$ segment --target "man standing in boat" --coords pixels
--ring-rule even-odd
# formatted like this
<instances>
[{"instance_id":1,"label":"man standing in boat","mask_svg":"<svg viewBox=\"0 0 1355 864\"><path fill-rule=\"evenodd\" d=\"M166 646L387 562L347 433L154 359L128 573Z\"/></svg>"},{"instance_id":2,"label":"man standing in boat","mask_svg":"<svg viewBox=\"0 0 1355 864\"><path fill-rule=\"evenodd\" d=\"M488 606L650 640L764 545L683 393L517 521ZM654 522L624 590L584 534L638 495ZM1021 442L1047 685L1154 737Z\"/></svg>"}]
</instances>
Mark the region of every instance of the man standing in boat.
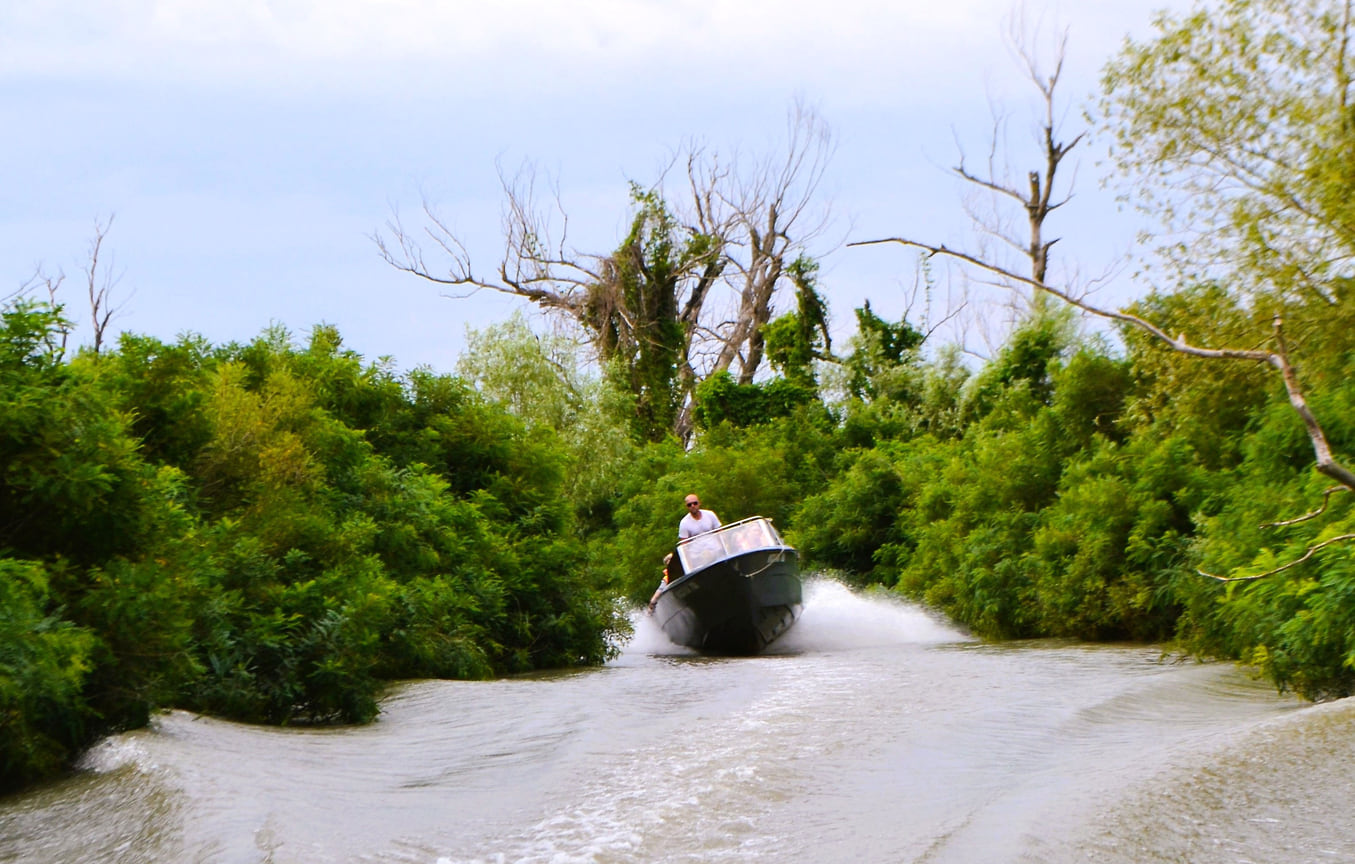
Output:
<instances>
[{"instance_id":1,"label":"man standing in boat","mask_svg":"<svg viewBox=\"0 0 1355 864\"><path fill-rule=\"evenodd\" d=\"M699 498L696 494L688 494L685 499L685 505L687 509L687 515L682 518L679 527L679 540L690 538L721 527L721 522L717 515L711 510L702 510Z\"/></svg>"},{"instance_id":2,"label":"man standing in boat","mask_svg":"<svg viewBox=\"0 0 1355 864\"><path fill-rule=\"evenodd\" d=\"M722 523L712 510L702 510L698 496L691 494L685 498L685 505L688 512L681 520L679 528L679 541L700 535L720 527ZM653 612L658 599L669 580L667 566L672 557L671 552L664 560L663 577L647 605L648 611Z\"/></svg>"}]
</instances>

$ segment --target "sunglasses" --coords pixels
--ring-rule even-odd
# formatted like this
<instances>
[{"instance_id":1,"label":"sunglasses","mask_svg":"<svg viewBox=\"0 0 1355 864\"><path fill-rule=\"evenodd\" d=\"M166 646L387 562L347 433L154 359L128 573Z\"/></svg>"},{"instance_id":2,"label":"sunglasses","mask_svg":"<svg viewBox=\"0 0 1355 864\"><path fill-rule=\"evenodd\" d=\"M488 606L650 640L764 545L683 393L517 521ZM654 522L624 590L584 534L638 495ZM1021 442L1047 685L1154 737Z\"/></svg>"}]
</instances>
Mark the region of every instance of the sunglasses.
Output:
<instances>
[{"instance_id":1,"label":"sunglasses","mask_svg":"<svg viewBox=\"0 0 1355 864\"><path fill-rule=\"evenodd\" d=\"M700 502L686 502L686 507L700 507Z\"/></svg>"}]
</instances>

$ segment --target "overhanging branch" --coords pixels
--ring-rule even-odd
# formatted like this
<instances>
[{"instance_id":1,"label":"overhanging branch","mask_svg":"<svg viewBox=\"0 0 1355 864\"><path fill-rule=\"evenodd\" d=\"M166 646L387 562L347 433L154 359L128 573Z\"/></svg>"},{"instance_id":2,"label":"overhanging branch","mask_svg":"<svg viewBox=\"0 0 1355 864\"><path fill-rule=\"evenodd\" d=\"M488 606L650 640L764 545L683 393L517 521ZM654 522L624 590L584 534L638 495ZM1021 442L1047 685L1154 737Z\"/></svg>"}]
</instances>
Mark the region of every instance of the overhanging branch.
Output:
<instances>
[{"instance_id":1,"label":"overhanging branch","mask_svg":"<svg viewBox=\"0 0 1355 864\"><path fill-rule=\"evenodd\" d=\"M1224 583L1247 582L1254 581L1280 573L1308 560L1319 550L1339 542L1355 539L1355 533L1349 533L1332 537L1327 540L1309 547L1301 557L1265 572L1246 576L1238 576L1228 577L1210 573L1203 570L1197 570L1198 574L1215 580Z\"/></svg>"},{"instance_id":2,"label":"overhanging branch","mask_svg":"<svg viewBox=\"0 0 1355 864\"><path fill-rule=\"evenodd\" d=\"M1342 490L1355 492L1355 472L1334 458L1325 431L1308 404L1296 371L1289 357L1281 315L1276 315L1273 322L1275 350L1212 348L1191 344L1183 333L1174 337L1148 320L1126 311L1099 307L1070 292L1001 267L970 253L900 237L848 243L849 247L894 243L921 250L930 256L942 255L994 275L1007 284L1022 284L1049 294L1089 314L1137 328L1180 353L1203 358L1242 360L1269 364L1280 373L1290 405L1302 420L1314 452L1316 470L1341 485L1325 492L1323 508L1333 491ZM1200 571L1204 575L1219 581L1250 581L1281 572L1309 559L1316 551L1334 543L1355 538L1355 534L1346 534L1313 546L1301 557L1266 573L1243 577L1222 577Z\"/></svg>"}]
</instances>

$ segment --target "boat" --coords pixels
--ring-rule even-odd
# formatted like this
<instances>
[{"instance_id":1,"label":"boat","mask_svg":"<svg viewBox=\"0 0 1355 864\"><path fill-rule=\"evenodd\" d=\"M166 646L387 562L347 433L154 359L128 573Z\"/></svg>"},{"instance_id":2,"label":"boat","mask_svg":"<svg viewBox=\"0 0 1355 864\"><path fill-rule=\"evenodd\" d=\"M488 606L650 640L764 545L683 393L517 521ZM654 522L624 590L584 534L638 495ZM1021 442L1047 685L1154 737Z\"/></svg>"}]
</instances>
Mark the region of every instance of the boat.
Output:
<instances>
[{"instance_id":1,"label":"boat","mask_svg":"<svg viewBox=\"0 0 1355 864\"><path fill-rule=\"evenodd\" d=\"M798 552L783 540L769 518L753 516L679 542L667 566L668 578L653 607L654 618L670 641L709 654L756 655L787 631L799 617L803 608Z\"/></svg>"}]
</instances>

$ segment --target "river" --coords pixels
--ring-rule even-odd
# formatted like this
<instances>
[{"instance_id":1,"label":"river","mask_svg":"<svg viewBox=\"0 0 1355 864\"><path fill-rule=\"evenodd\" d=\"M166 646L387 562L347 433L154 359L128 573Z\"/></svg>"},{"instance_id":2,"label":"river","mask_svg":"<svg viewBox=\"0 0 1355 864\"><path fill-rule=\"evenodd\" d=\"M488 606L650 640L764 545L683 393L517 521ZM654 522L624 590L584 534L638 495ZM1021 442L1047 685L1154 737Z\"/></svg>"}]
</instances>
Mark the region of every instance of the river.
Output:
<instances>
[{"instance_id":1,"label":"river","mask_svg":"<svg viewBox=\"0 0 1355 864\"><path fill-rule=\"evenodd\" d=\"M73 777L0 802L0 862L267 862L273 864L341 862L917 862L965 864L1115 862L1355 862L1355 702L1310 705L1278 694L1231 665L1175 661L1150 648L1042 642L986 646L897 600L858 596L833 582L810 582L804 616L770 654L744 659L703 659L671 646L643 617L623 655L603 668L488 682L414 681L394 688L374 725L337 729L261 729L174 711L156 718L150 728L112 737L93 748Z\"/></svg>"}]
</instances>

